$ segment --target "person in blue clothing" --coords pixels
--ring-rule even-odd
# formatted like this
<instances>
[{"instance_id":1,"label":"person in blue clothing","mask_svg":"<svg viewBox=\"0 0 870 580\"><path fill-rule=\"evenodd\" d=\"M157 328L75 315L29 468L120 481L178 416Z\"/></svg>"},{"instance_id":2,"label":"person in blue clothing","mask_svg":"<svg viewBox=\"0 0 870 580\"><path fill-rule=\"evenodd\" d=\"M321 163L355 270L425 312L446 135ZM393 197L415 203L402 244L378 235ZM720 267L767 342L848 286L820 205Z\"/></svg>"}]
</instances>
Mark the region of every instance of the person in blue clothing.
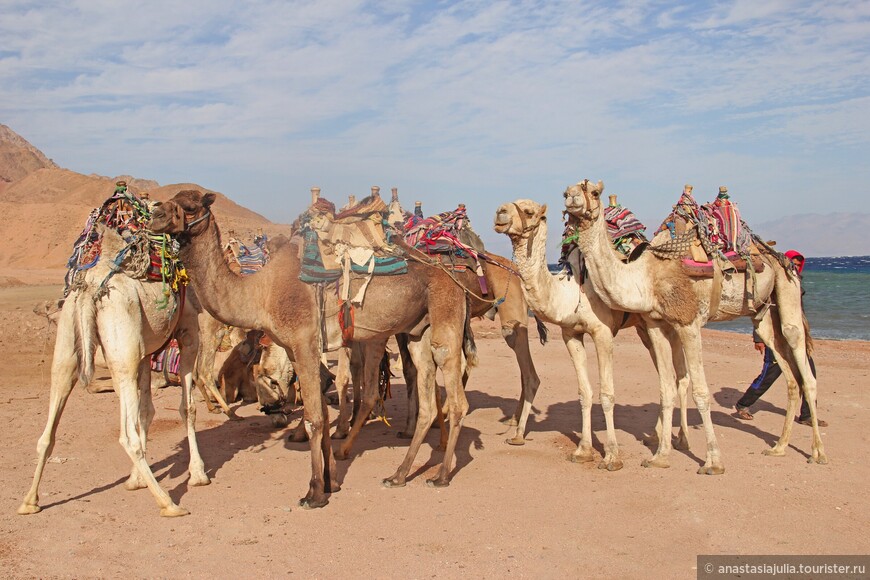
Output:
<instances>
[{"instance_id":1,"label":"person in blue clothing","mask_svg":"<svg viewBox=\"0 0 870 580\"><path fill-rule=\"evenodd\" d=\"M765 356L761 372L752 383L735 406L735 417L744 420L752 420L753 416L748 409L764 394L781 375L782 371L775 358L772 351L766 347L757 334L753 333L754 347ZM805 261L804 256L794 250L790 250L784 254L793 262L799 277L802 273ZM803 398L803 393L799 392L802 400L798 422L807 425L811 425L811 419L808 402ZM812 357L808 357L810 367L814 377L817 375ZM818 425L826 428L827 422L818 419Z\"/></svg>"}]
</instances>

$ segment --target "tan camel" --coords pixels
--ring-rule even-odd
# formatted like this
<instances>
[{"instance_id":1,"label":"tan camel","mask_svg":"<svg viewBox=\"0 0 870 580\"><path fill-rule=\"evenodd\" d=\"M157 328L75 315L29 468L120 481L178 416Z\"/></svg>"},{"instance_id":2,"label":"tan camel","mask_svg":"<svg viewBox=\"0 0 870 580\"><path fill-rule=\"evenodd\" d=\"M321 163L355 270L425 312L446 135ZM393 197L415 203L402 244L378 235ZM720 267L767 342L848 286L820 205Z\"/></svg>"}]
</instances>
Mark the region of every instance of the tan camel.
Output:
<instances>
[{"instance_id":1,"label":"tan camel","mask_svg":"<svg viewBox=\"0 0 870 580\"><path fill-rule=\"evenodd\" d=\"M196 408L192 395L194 361L199 343L197 317L198 303L194 294L189 292L183 309L177 295L171 294L167 308L157 308L158 300L164 297L162 283L134 279L121 272L111 275L112 260L104 259L84 274L82 287L72 291L65 301L60 315L53 359L49 408L46 426L37 444L38 460L32 485L18 510L19 515L40 512L38 489L45 465L54 447L56 430L65 404L77 380L86 386L92 378L94 351L101 344L120 400L121 424L120 442L134 464L125 487L130 490L148 487L160 507L162 516L181 516L190 512L177 505L155 479L146 459L147 433L155 412L151 397L150 374L150 354L165 344L173 333L177 336L181 350L180 373L183 378L182 400L179 411L186 423L190 452L189 485L198 486L210 483L198 450L195 431ZM104 256L115 256L126 244L114 230L104 229L102 240ZM106 278L104 296L98 289Z\"/></svg>"},{"instance_id":2,"label":"tan camel","mask_svg":"<svg viewBox=\"0 0 870 580\"><path fill-rule=\"evenodd\" d=\"M786 270L781 261L771 253L762 254L765 270L758 273L753 283L748 273L734 273L724 278L720 295L712 296L713 280L688 277L678 259L663 259L648 251L631 263L623 263L612 250L603 217L601 196L604 183L593 184L587 180L569 187L564 194L566 210L579 221L579 246L584 255L593 290L610 308L640 313L649 328L659 365L662 407L661 422L668 427L672 421L674 375L670 356L664 356L669 347L662 334L667 325L673 327L682 345L692 385L693 398L702 418L707 444L706 460L698 473L719 475L724 469L710 414L709 393L703 367L700 328L708 322L751 316L756 329L768 348L772 348L789 381L789 400L783 432L778 442L767 454L782 455L790 437L792 418L798 406L795 377L799 378L810 406L813 425L812 461L827 463L815 417L816 381L809 367L799 279ZM670 437L660 437L658 451L644 465L659 467L669 467ZM718 296L718 307L711 313L710 306Z\"/></svg>"},{"instance_id":3,"label":"tan camel","mask_svg":"<svg viewBox=\"0 0 870 580\"><path fill-rule=\"evenodd\" d=\"M312 472L308 493L299 503L305 507L321 507L327 503L326 492L339 490L333 453L326 431L328 412L320 390L320 352L337 348L341 343L337 299L332 292L319 292L316 286L303 283L298 279L301 270L299 242L276 239L269 262L257 273L243 278L231 272L221 250L219 230L210 208L215 198L214 194L188 190L180 192L171 200L155 208L151 225L154 231L180 235L182 242L180 254L205 309L224 322L238 327L262 329L292 357L300 382L304 406L304 424L309 437L312 461ZM450 402L450 439L438 474L430 483L436 486L448 485L455 447L468 404L461 386L461 361L466 335L467 321L464 292L442 271L411 262L407 275L374 277L369 284L364 305L355 309L355 339L367 343L371 352L382 351L389 336L402 332L412 333L411 350L420 373L434 373L433 358L444 374ZM394 475L383 482L388 486L403 486L426 431L422 426L430 423L434 405L434 389L427 388L420 407L420 421L405 458ZM366 382L376 380L377 358L368 367ZM355 437L360 421L355 421L345 445ZM431 325L425 329L421 324L428 314ZM363 408L360 419L369 412Z\"/></svg>"},{"instance_id":4,"label":"tan camel","mask_svg":"<svg viewBox=\"0 0 870 580\"><path fill-rule=\"evenodd\" d=\"M509 425L516 426L514 434L505 441L513 445L523 445L529 415L540 383L529 348L528 307L523 295L520 277L516 274L510 260L486 251L485 255L498 265L483 261L482 265L489 294L485 297L481 296L480 284L474 276L464 276L460 278L467 286L471 299L469 303L471 317L479 317L494 309L501 323L502 338L514 352L520 370L521 388L516 409L508 421ZM416 397L413 386L415 379L412 368L411 373L405 376L409 391L409 405L406 428L398 435L407 438L414 432L416 420ZM389 211L388 222L401 232L403 223L410 215L401 207L397 189L393 188ZM408 366L403 347L404 341L399 341L400 353L403 359L403 369ZM539 324L539 332L546 334L546 329ZM417 202L415 207L419 208L421 204ZM494 302L499 304L494 308Z\"/></svg>"},{"instance_id":5,"label":"tan camel","mask_svg":"<svg viewBox=\"0 0 870 580\"><path fill-rule=\"evenodd\" d=\"M546 206L541 207L529 200L518 201L501 205L496 212L493 229L510 237L513 248L513 260L522 277L522 290L531 309L545 321L559 326L577 375L582 415L580 443L569 459L576 462L592 461L591 414L593 388L588 375L584 336L588 334L595 345L598 364L601 402L607 433L604 457L597 467L612 471L620 469L624 463L620 460L614 425L613 411L615 403L613 377L613 338L620 329L635 326L640 337L652 354L647 334L640 317L611 309L592 291L588 278L582 285L563 274L554 277L547 268L546 249L547 233ZM682 425L677 445L680 449L687 447L686 426ZM686 382L682 356L677 356L674 362L679 370L682 382Z\"/></svg>"}]
</instances>

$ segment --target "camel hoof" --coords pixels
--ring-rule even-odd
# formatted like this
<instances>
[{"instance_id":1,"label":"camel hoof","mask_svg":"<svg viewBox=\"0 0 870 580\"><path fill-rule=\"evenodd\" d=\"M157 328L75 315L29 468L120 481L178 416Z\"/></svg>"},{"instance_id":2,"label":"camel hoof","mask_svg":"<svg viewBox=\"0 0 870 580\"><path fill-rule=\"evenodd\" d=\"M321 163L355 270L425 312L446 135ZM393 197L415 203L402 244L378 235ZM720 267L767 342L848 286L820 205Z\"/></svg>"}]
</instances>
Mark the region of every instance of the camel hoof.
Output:
<instances>
[{"instance_id":1,"label":"camel hoof","mask_svg":"<svg viewBox=\"0 0 870 580\"><path fill-rule=\"evenodd\" d=\"M211 481L209 477L204 473L199 474L191 474L188 481L188 485L193 487L204 486L210 485Z\"/></svg>"},{"instance_id":2,"label":"camel hoof","mask_svg":"<svg viewBox=\"0 0 870 580\"><path fill-rule=\"evenodd\" d=\"M429 479L426 482L429 487L438 488L448 487L450 484L449 480L445 479L437 478Z\"/></svg>"},{"instance_id":3,"label":"camel hoof","mask_svg":"<svg viewBox=\"0 0 870 580\"><path fill-rule=\"evenodd\" d=\"M598 469L606 470L611 472L621 470L623 467L623 462L620 460L615 460L611 461L602 461L597 465Z\"/></svg>"},{"instance_id":4,"label":"camel hoof","mask_svg":"<svg viewBox=\"0 0 870 580\"><path fill-rule=\"evenodd\" d=\"M334 440L342 440L347 438L348 436L348 432L346 431L337 431L330 437Z\"/></svg>"},{"instance_id":5,"label":"camel hoof","mask_svg":"<svg viewBox=\"0 0 870 580\"><path fill-rule=\"evenodd\" d=\"M303 443L308 441L308 435L303 430L300 436L296 431L288 437L288 441L295 443Z\"/></svg>"},{"instance_id":6,"label":"camel hoof","mask_svg":"<svg viewBox=\"0 0 870 580\"><path fill-rule=\"evenodd\" d=\"M341 460L343 461L348 459L349 453L348 451L342 448L339 448L339 449L335 451L335 455L336 459Z\"/></svg>"},{"instance_id":7,"label":"camel hoof","mask_svg":"<svg viewBox=\"0 0 870 580\"><path fill-rule=\"evenodd\" d=\"M399 479L397 476L392 478L383 479L382 483L385 488L396 488L405 487L406 483L403 479Z\"/></svg>"},{"instance_id":8,"label":"camel hoof","mask_svg":"<svg viewBox=\"0 0 870 580\"><path fill-rule=\"evenodd\" d=\"M145 483L141 481L137 478L129 478L125 481L124 488L128 491L134 491L148 487Z\"/></svg>"},{"instance_id":9,"label":"camel hoof","mask_svg":"<svg viewBox=\"0 0 870 580\"><path fill-rule=\"evenodd\" d=\"M808 463L816 463L821 465L825 465L829 462L825 454L819 454L818 457L813 458L813 457L808 458Z\"/></svg>"},{"instance_id":10,"label":"camel hoof","mask_svg":"<svg viewBox=\"0 0 870 580\"><path fill-rule=\"evenodd\" d=\"M229 421L241 421L245 418L239 416L233 411L231 411L227 416Z\"/></svg>"},{"instance_id":11,"label":"camel hoof","mask_svg":"<svg viewBox=\"0 0 870 580\"><path fill-rule=\"evenodd\" d=\"M315 509L324 507L328 504L328 500L324 498L325 499L319 500L311 499L306 497L299 500L299 506L305 509Z\"/></svg>"},{"instance_id":12,"label":"camel hoof","mask_svg":"<svg viewBox=\"0 0 870 580\"><path fill-rule=\"evenodd\" d=\"M657 435L652 435L643 437L642 442L645 446L652 447L658 447L659 443L659 439Z\"/></svg>"},{"instance_id":13,"label":"camel hoof","mask_svg":"<svg viewBox=\"0 0 870 580\"><path fill-rule=\"evenodd\" d=\"M767 449L763 450L762 454L766 456L777 457L781 457L785 455L785 450L780 448L774 447Z\"/></svg>"},{"instance_id":14,"label":"camel hoof","mask_svg":"<svg viewBox=\"0 0 870 580\"><path fill-rule=\"evenodd\" d=\"M642 466L646 468L652 467L661 468L669 468L670 466L668 459L654 458L656 457L642 461Z\"/></svg>"},{"instance_id":15,"label":"camel hoof","mask_svg":"<svg viewBox=\"0 0 870 580\"><path fill-rule=\"evenodd\" d=\"M525 445L525 441L524 437L518 435L512 438L505 439L505 444L516 446L521 446Z\"/></svg>"},{"instance_id":16,"label":"camel hoof","mask_svg":"<svg viewBox=\"0 0 870 580\"><path fill-rule=\"evenodd\" d=\"M216 407L213 407L208 409L208 412L212 414L221 414L223 411L220 409Z\"/></svg>"},{"instance_id":17,"label":"camel hoof","mask_svg":"<svg viewBox=\"0 0 870 580\"><path fill-rule=\"evenodd\" d=\"M591 451L587 451L589 452L573 453L568 456L568 460L574 463L585 463L593 461L594 457Z\"/></svg>"},{"instance_id":18,"label":"camel hoof","mask_svg":"<svg viewBox=\"0 0 870 580\"><path fill-rule=\"evenodd\" d=\"M672 445L674 449L681 451L688 451L690 448L688 440L684 435L675 439L674 440Z\"/></svg>"},{"instance_id":19,"label":"camel hoof","mask_svg":"<svg viewBox=\"0 0 870 580\"><path fill-rule=\"evenodd\" d=\"M189 515L190 513L189 511L175 504L171 504L171 505L161 509L160 514L163 517L179 517Z\"/></svg>"},{"instance_id":20,"label":"camel hoof","mask_svg":"<svg viewBox=\"0 0 870 580\"><path fill-rule=\"evenodd\" d=\"M724 466L720 465L714 465L710 466L703 466L699 469L697 473L703 475L719 475L724 474L725 470Z\"/></svg>"},{"instance_id":21,"label":"camel hoof","mask_svg":"<svg viewBox=\"0 0 870 580\"><path fill-rule=\"evenodd\" d=\"M18 515L29 515L41 512L41 508L39 505L35 504L22 503L17 510Z\"/></svg>"},{"instance_id":22,"label":"camel hoof","mask_svg":"<svg viewBox=\"0 0 870 580\"><path fill-rule=\"evenodd\" d=\"M396 434L397 438L402 439L411 439L413 436L413 434L410 434L404 431L401 431Z\"/></svg>"}]
</instances>

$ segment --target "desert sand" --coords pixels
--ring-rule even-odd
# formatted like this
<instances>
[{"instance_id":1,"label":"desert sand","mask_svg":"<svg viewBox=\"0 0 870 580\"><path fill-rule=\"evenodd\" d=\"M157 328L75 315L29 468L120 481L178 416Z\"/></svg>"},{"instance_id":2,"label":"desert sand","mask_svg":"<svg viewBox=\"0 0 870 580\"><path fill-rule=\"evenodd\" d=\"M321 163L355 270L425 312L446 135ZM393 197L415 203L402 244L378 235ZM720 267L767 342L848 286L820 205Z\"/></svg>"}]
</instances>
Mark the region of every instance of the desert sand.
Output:
<instances>
[{"instance_id":1,"label":"desert sand","mask_svg":"<svg viewBox=\"0 0 870 580\"><path fill-rule=\"evenodd\" d=\"M288 428L277 429L251 405L240 408L244 421L231 422L199 405L198 435L211 486L187 488L187 445L178 411L180 388L155 390L156 417L149 436L148 457L161 484L192 515L164 520L147 489L129 493L122 488L131 464L118 442L118 402L115 393L93 395L76 387L63 414L56 445L41 486L42 513L23 517L14 513L32 480L36 442L45 424L54 330L31 310L37 302L60 295L60 286L26 286L9 274L0 284L0 423L6 425L0 463L0 569L4 578L162 577L297 577L458 578L694 577L697 554L868 554L868 467L860 456L868 448L870 343L817 341L820 416L831 424L822 432L829 465L808 464L811 429L796 424L788 453L779 459L761 455L780 433L787 393L781 379L758 404L754 421L744 422L731 417L733 405L762 364L747 335L704 331L705 363L712 394L713 417L727 472L719 477L695 474L705 455L700 419L692 404L689 452L673 451L671 469L645 469L639 464L653 453L642 441L653 429L658 408L657 379L648 355L632 330L618 334L616 350L617 433L625 468L612 473L566 460L578 441L580 414L575 375L557 329L551 326L551 342L544 347L533 337L532 352L542 380L525 447L504 444L508 428L500 420L514 409L520 373L494 322L482 319L473 323L481 362L467 386L471 407L458 446L458 461L450 487L436 490L425 485L439 459L435 430L423 445L406 488L386 490L381 484L403 458L407 442L394 436L405 419L404 384L397 376L387 408L391 426L373 421L364 428L352 458L338 466L342 488L324 509L305 511L296 504L307 488L310 465L307 445L286 441L299 413ZM592 418L597 453L601 453L604 423L597 396ZM590 371L597 372L590 344Z\"/></svg>"}]
</instances>

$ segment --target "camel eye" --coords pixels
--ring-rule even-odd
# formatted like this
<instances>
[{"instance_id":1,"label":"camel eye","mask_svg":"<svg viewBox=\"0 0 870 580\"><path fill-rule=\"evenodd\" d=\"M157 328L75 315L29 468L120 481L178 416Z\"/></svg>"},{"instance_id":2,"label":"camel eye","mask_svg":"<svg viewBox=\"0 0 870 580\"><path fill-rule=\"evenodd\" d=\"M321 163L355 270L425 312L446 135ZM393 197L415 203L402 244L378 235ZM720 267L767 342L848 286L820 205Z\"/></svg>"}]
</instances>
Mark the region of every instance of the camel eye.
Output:
<instances>
[{"instance_id":1,"label":"camel eye","mask_svg":"<svg viewBox=\"0 0 870 580\"><path fill-rule=\"evenodd\" d=\"M525 209L524 211L526 215L530 216L534 215L534 213L533 211L529 209Z\"/></svg>"}]
</instances>

